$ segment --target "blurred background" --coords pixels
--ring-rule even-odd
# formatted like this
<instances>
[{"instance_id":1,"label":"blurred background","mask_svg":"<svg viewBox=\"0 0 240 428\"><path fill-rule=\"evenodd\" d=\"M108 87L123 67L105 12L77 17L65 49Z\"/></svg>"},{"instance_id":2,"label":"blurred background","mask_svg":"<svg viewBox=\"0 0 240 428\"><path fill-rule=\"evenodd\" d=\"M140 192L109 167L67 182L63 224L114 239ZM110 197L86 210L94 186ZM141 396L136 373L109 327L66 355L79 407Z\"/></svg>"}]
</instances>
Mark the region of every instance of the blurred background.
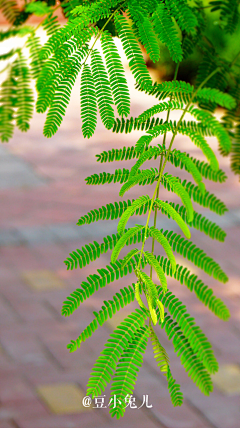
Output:
<instances>
[{"instance_id":1,"label":"blurred background","mask_svg":"<svg viewBox=\"0 0 240 428\"><path fill-rule=\"evenodd\" d=\"M180 385L185 398L182 407L173 409L164 378L158 368L149 342L134 392L136 408L127 407L125 416L117 421L111 418L108 412L110 389L104 390L102 405L93 401L89 408L83 406L82 401L93 365L113 330L137 305L133 303L120 311L101 328L75 352L70 354L66 347L70 340L76 339L93 318L92 312L100 309L105 299L109 299L118 290L134 282L134 274L119 280L98 291L67 319L61 316L62 303L88 275L109 264L110 252L81 270L67 271L63 262L72 251L94 241L101 243L104 236L117 232L117 221L100 221L87 226L76 226L78 219L92 209L119 200L120 184L107 184L103 186L87 186L84 179L93 173L112 172L117 168L130 168L135 162L97 164L95 155L113 148L133 145L143 132L135 131L130 134L114 134L104 128L99 118L94 136L88 140L83 138L81 130L79 100L79 78L73 89L70 104L60 129L51 139L45 138L42 133L45 115L34 114L29 131L25 134L16 130L11 141L0 145L0 325L0 428L91 428L95 427L122 428L133 426L153 428L238 428L240 419L240 300L239 231L240 217L238 177L231 172L228 158L219 158L220 166L229 177L223 185L206 180L206 189L225 202L229 210L223 217L205 209L204 214L228 233L224 243L212 240L203 233L192 230L191 240L217 261L230 278L227 284L219 283L184 259L182 263L198 275L230 309L231 317L227 323L219 320L183 285L168 277L168 286L187 307L211 342L219 364L219 371L213 378L214 390L208 398L202 395L183 368L163 330L158 329L159 338L169 355L173 376ZM134 89L134 82L120 44L116 41L123 61L131 95L131 116L136 116L156 103L156 99ZM153 64L145 57L154 81L171 80L175 68L162 47L161 62ZM237 46L230 45L209 17L209 35L226 57L231 57ZM191 59L180 67L178 78L194 83L199 58L195 52ZM178 136L174 145L203 160L201 152L185 136ZM159 215L156 227L168 229L175 227L173 222ZM129 199L142 195L143 187L137 186L128 193ZM211 136L208 141L217 153L217 141ZM129 226L144 219L138 217L130 219ZM144 188L144 194L152 195L151 185ZM169 200L169 194L161 188L161 197ZM1 28L6 28L6 23L1 16ZM168 165L167 171L174 174L174 168ZM181 178L187 178L186 173L181 171ZM223 113L219 108L215 114L219 116ZM171 118L175 120L179 117L174 113ZM22 43L14 38L11 43ZM157 161L152 161L151 166L157 166ZM41 30L38 34L45 40ZM172 193L171 200L177 202Z\"/></svg>"}]
</instances>

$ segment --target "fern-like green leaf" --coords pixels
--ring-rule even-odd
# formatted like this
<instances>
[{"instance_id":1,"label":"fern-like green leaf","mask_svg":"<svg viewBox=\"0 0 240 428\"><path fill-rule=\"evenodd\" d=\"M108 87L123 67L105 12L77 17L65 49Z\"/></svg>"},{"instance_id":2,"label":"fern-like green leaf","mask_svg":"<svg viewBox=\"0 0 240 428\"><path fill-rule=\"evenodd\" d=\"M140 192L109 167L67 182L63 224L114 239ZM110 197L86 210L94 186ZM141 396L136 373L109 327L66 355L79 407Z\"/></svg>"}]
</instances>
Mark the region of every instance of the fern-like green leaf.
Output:
<instances>
[{"instance_id":1,"label":"fern-like green leaf","mask_svg":"<svg viewBox=\"0 0 240 428\"><path fill-rule=\"evenodd\" d=\"M100 354L95 363L87 385L87 390L86 395L90 395L94 398L104 392L106 385L110 382L114 372L116 370L118 362L122 356L123 352L127 350L130 344L135 338L138 329L143 326L144 322L147 317L146 313L141 309L136 309L133 313L128 316L114 331L110 336L111 337L107 342L103 350Z\"/></svg>"},{"instance_id":2,"label":"fern-like green leaf","mask_svg":"<svg viewBox=\"0 0 240 428\"><path fill-rule=\"evenodd\" d=\"M0 8L3 14L10 23L14 23L14 22L18 15L19 11L18 7L17 2L16 0L0 0Z\"/></svg>"},{"instance_id":3,"label":"fern-like green leaf","mask_svg":"<svg viewBox=\"0 0 240 428\"><path fill-rule=\"evenodd\" d=\"M42 58L41 60L39 55L41 47L40 38L33 33L28 37L26 45L29 49L29 50L31 61L30 65L31 69L32 77L35 79L37 79L44 65Z\"/></svg>"},{"instance_id":4,"label":"fern-like green leaf","mask_svg":"<svg viewBox=\"0 0 240 428\"><path fill-rule=\"evenodd\" d=\"M138 281L135 285L135 295L136 299L139 304L139 306L147 311L147 309L143 302L142 301L141 297L140 296L140 285Z\"/></svg>"},{"instance_id":5,"label":"fern-like green leaf","mask_svg":"<svg viewBox=\"0 0 240 428\"><path fill-rule=\"evenodd\" d=\"M120 219L118 225L117 229L119 234L122 234L124 230L129 217L133 215L135 211L147 203L149 203L150 199L148 195L144 196L142 196L138 198L125 210Z\"/></svg>"},{"instance_id":6,"label":"fern-like green leaf","mask_svg":"<svg viewBox=\"0 0 240 428\"><path fill-rule=\"evenodd\" d=\"M98 326L102 326L107 320L112 318L114 314L122 308L134 301L135 297L136 285L132 283L132 286L124 287L124 289L120 289L117 293L113 295L112 299L104 302L99 312L93 312L95 318L90 323L83 331L76 340L71 340L71 342L67 345L67 349L69 349L69 352L73 352L80 348L82 342L85 342L98 328Z\"/></svg>"},{"instance_id":7,"label":"fern-like green leaf","mask_svg":"<svg viewBox=\"0 0 240 428\"><path fill-rule=\"evenodd\" d=\"M169 215L178 225L181 229L185 236L190 240L191 234L189 229L181 217L178 213L168 202L164 202L158 198L155 199L155 203L159 208L163 208Z\"/></svg>"},{"instance_id":8,"label":"fern-like green leaf","mask_svg":"<svg viewBox=\"0 0 240 428\"><path fill-rule=\"evenodd\" d=\"M136 234L137 232L145 227L144 225L138 225L134 227L129 229L117 242L113 250L111 257L111 262L113 263L116 261L121 250L125 245L129 238Z\"/></svg>"},{"instance_id":9,"label":"fern-like green leaf","mask_svg":"<svg viewBox=\"0 0 240 428\"><path fill-rule=\"evenodd\" d=\"M171 247L168 242L168 241L162 233L157 229L153 226L151 227L150 228L150 236L155 239L161 244L165 251L169 259L172 266L173 272L175 272L176 267L176 263L175 258L172 251Z\"/></svg>"},{"instance_id":10,"label":"fern-like green leaf","mask_svg":"<svg viewBox=\"0 0 240 428\"><path fill-rule=\"evenodd\" d=\"M199 188L192 183L187 181L188 180L183 180L182 185L188 193L190 198L191 196L193 200L193 201L215 212L220 215L222 215L228 210L225 204L213 194L210 193L206 191L204 197L200 192ZM168 184L167 180L165 180L163 175L163 177L162 182L163 186L169 190L172 190L171 186ZM179 181L181 183L181 179L177 177Z\"/></svg>"},{"instance_id":11,"label":"fern-like green leaf","mask_svg":"<svg viewBox=\"0 0 240 428\"><path fill-rule=\"evenodd\" d=\"M96 155L97 159L97 162L108 162L128 160L141 156L141 153L137 152L134 146L124 147L120 149L112 149L108 151L104 151L101 153ZM195 157L190 157L198 169L202 176L210 180L221 183L226 181L227 177L224 171L218 168L218 162L217 165L217 169L216 171L207 163L194 158ZM177 156L174 156L175 150L170 151L168 159L175 167L185 168L185 166ZM165 154L166 152L159 143L157 146L154 146L155 151L152 156L156 159L160 154ZM150 148L145 150L151 150L151 146ZM149 152L149 159L151 158ZM185 153L188 157L190 156L186 153Z\"/></svg>"},{"instance_id":12,"label":"fern-like green leaf","mask_svg":"<svg viewBox=\"0 0 240 428\"><path fill-rule=\"evenodd\" d=\"M162 323L164 320L164 315L165 317L164 312L164 307L162 303L158 298L157 300L157 304L159 311L160 315L160 319Z\"/></svg>"},{"instance_id":13,"label":"fern-like green leaf","mask_svg":"<svg viewBox=\"0 0 240 428\"><path fill-rule=\"evenodd\" d=\"M177 264L175 274L173 275L170 263L168 259L163 257L159 258L158 256L158 260L165 274L172 276L176 279L182 284L186 285L191 292L194 291L198 299L206 306L217 316L221 319L225 321L229 320L230 314L229 310L221 299L216 297L213 293L213 290L211 289L200 280L197 275L191 274L190 270L183 266Z\"/></svg>"},{"instance_id":14,"label":"fern-like green leaf","mask_svg":"<svg viewBox=\"0 0 240 428\"><path fill-rule=\"evenodd\" d=\"M144 85L148 85L152 86L152 80L146 65L141 51L131 28L128 22L124 16L117 14L114 17L114 19L119 36L123 46L123 48L129 62L129 67L133 74L135 78L136 82L140 83L144 88Z\"/></svg>"},{"instance_id":15,"label":"fern-like green leaf","mask_svg":"<svg viewBox=\"0 0 240 428\"><path fill-rule=\"evenodd\" d=\"M169 205L180 217L182 221L195 228L203 232L207 235L213 239L216 239L222 242L224 241L226 236L226 232L222 229L215 223L211 221L201 214L194 211L193 217L193 221L189 222L187 219L187 215L186 208L183 206L170 202ZM162 212L170 218L171 216L168 211L164 207L164 205L159 205L158 205ZM191 236L184 235L188 238Z\"/></svg>"},{"instance_id":16,"label":"fern-like green leaf","mask_svg":"<svg viewBox=\"0 0 240 428\"><path fill-rule=\"evenodd\" d=\"M10 68L8 76L6 80L2 83L1 88L1 95L0 100L1 104L0 109L0 136L2 142L7 142L12 137L14 129L14 118L15 114L14 110L15 102L17 91L16 86L17 88L17 82L14 76L13 70L14 69Z\"/></svg>"},{"instance_id":17,"label":"fern-like green leaf","mask_svg":"<svg viewBox=\"0 0 240 428\"><path fill-rule=\"evenodd\" d=\"M211 275L216 279L224 283L228 282L228 277L218 264L213 259L206 255L202 249L198 248L190 241L184 239L181 235L176 235L178 234L172 232L164 231L163 234L168 240L173 250L177 252L181 255L186 258L197 266L204 270L207 274Z\"/></svg>"},{"instance_id":18,"label":"fern-like green leaf","mask_svg":"<svg viewBox=\"0 0 240 428\"><path fill-rule=\"evenodd\" d=\"M82 302L88 298L93 294L100 288L104 287L108 284L124 276L128 275L128 273L132 273L133 269L134 271L139 260L139 256L137 254L134 261L133 257L127 264L123 270L121 267L121 261L118 261L114 264L110 263L111 266L106 265L106 268L97 270L100 275L92 274L87 277L87 282L85 281L81 283L81 288L76 289L73 293L71 293L67 300L63 302L62 315L67 316L71 314L79 307ZM143 269L146 264L145 260L141 259L140 263Z\"/></svg>"},{"instance_id":19,"label":"fern-like green leaf","mask_svg":"<svg viewBox=\"0 0 240 428\"><path fill-rule=\"evenodd\" d=\"M219 90L220 89L213 88L203 87L205 88L198 89L196 97L198 101L199 100L210 101L221 106L231 110L232 109L236 106L236 102L234 98L230 95Z\"/></svg>"},{"instance_id":20,"label":"fern-like green leaf","mask_svg":"<svg viewBox=\"0 0 240 428\"><path fill-rule=\"evenodd\" d=\"M203 195L205 194L205 186L203 182L202 183L202 178L201 174L196 166L192 160L182 152L178 150L173 150L173 156L178 157L185 166L185 169L190 173L191 173L200 190Z\"/></svg>"},{"instance_id":21,"label":"fern-like green leaf","mask_svg":"<svg viewBox=\"0 0 240 428\"><path fill-rule=\"evenodd\" d=\"M139 115L137 119L140 121L145 121L151 117L155 114L165 111L178 109L182 109L184 108L184 104L180 102L176 101L171 101L167 102L162 102L153 106L154 107L149 108Z\"/></svg>"},{"instance_id":22,"label":"fern-like green leaf","mask_svg":"<svg viewBox=\"0 0 240 428\"><path fill-rule=\"evenodd\" d=\"M157 317L156 310L154 308L155 304L153 304L157 302L153 302L153 300L149 294L147 294L146 297L148 305L150 317L152 322L155 326L157 322Z\"/></svg>"},{"instance_id":23,"label":"fern-like green leaf","mask_svg":"<svg viewBox=\"0 0 240 428\"><path fill-rule=\"evenodd\" d=\"M186 208L188 217L188 220L191 221L193 220L193 208L191 200L187 192L182 185L178 180L178 178L172 176L172 175L165 173L162 178L162 181L167 181L169 185L172 189L181 199Z\"/></svg>"},{"instance_id":24,"label":"fern-like green leaf","mask_svg":"<svg viewBox=\"0 0 240 428\"><path fill-rule=\"evenodd\" d=\"M182 54L181 43L177 34L177 32L171 17L164 3L157 4L157 6L152 16L155 31L158 36L160 41L165 44L168 48L172 59L177 63L182 61Z\"/></svg>"},{"instance_id":25,"label":"fern-like green leaf","mask_svg":"<svg viewBox=\"0 0 240 428\"><path fill-rule=\"evenodd\" d=\"M150 277L144 272L139 269L137 269L136 273L140 280L146 287L148 294L151 300L153 305L153 309L155 309L157 302L157 300L158 296L156 286ZM165 282L166 284L166 279ZM147 259L147 256L146 257Z\"/></svg>"},{"instance_id":26,"label":"fern-like green leaf","mask_svg":"<svg viewBox=\"0 0 240 428\"><path fill-rule=\"evenodd\" d=\"M90 138L94 133L97 123L97 106L96 95L93 77L89 65L85 64L82 71L81 78L81 87L80 98L81 108L82 128L82 132L84 137Z\"/></svg>"},{"instance_id":27,"label":"fern-like green leaf","mask_svg":"<svg viewBox=\"0 0 240 428\"><path fill-rule=\"evenodd\" d=\"M141 8L139 4L136 1L132 0L129 4L129 10L131 19L133 20L137 29L137 33L135 30L135 33L139 38L142 44L145 48L147 53L152 61L155 62L159 60L160 54L159 46L158 41L151 22L148 16Z\"/></svg>"},{"instance_id":28,"label":"fern-like green leaf","mask_svg":"<svg viewBox=\"0 0 240 428\"><path fill-rule=\"evenodd\" d=\"M231 147L231 141L229 136L227 132L221 123L213 116L208 112L195 108L193 106L189 108L189 112L198 120L202 121L210 127L213 131L219 142L220 147L220 151L223 156L225 156L230 153Z\"/></svg>"},{"instance_id":29,"label":"fern-like green leaf","mask_svg":"<svg viewBox=\"0 0 240 428\"><path fill-rule=\"evenodd\" d=\"M111 129L114 123L115 118L113 109L112 104L114 104L112 97L111 91L109 85L110 85L107 73L104 65L101 56L97 50L93 50L91 53L91 65L93 81L94 81L97 98L101 119L104 125L107 129Z\"/></svg>"},{"instance_id":30,"label":"fern-like green leaf","mask_svg":"<svg viewBox=\"0 0 240 428\"><path fill-rule=\"evenodd\" d=\"M130 112L130 98L128 86L124 73L124 69L117 49L111 37L105 30L101 37L101 44L103 52L105 59L110 81L110 84L113 96L118 113L121 116L127 116Z\"/></svg>"},{"instance_id":31,"label":"fern-like green leaf","mask_svg":"<svg viewBox=\"0 0 240 428\"><path fill-rule=\"evenodd\" d=\"M218 371L218 364L213 352L211 345L207 338L201 330L195 323L193 319L187 312L187 308L181 302L172 292L168 291L164 296L161 290L158 297L169 311L173 318L175 318L181 329L184 334L188 340L193 350L209 372L209 373L213 374ZM160 286L158 289L160 290Z\"/></svg>"},{"instance_id":32,"label":"fern-like green leaf","mask_svg":"<svg viewBox=\"0 0 240 428\"><path fill-rule=\"evenodd\" d=\"M136 248L134 249L132 249L124 258L122 262L121 268L123 269L133 256L140 252L140 250Z\"/></svg>"},{"instance_id":33,"label":"fern-like green leaf","mask_svg":"<svg viewBox=\"0 0 240 428\"><path fill-rule=\"evenodd\" d=\"M180 391L180 386L176 384L176 382L173 378L170 369L169 362L169 358L166 351L162 345L160 343L158 338L151 325L149 327L150 335L152 343L154 355L154 357L158 363L157 365L160 367L160 371L167 377L168 383L169 392L171 397L172 402L174 406L181 406L183 399L183 395Z\"/></svg>"},{"instance_id":34,"label":"fern-like green leaf","mask_svg":"<svg viewBox=\"0 0 240 428\"><path fill-rule=\"evenodd\" d=\"M128 179L128 180L121 188L119 194L119 196L123 196L125 193L127 191L134 186L139 183L143 183L144 181L153 179L153 182L156 176L156 168L155 170L152 168L153 169L143 170L137 174Z\"/></svg>"},{"instance_id":35,"label":"fern-like green leaf","mask_svg":"<svg viewBox=\"0 0 240 428\"><path fill-rule=\"evenodd\" d=\"M165 318L164 323L161 323L161 328L165 328L166 333L170 341L173 338L172 342L176 353L181 358L181 362L191 378L195 384L196 384L203 394L208 395L213 390L213 386L212 381L210 375L205 368L193 351L186 337L179 330L178 324L172 320L172 319L169 315L165 314Z\"/></svg>"},{"instance_id":36,"label":"fern-like green leaf","mask_svg":"<svg viewBox=\"0 0 240 428\"><path fill-rule=\"evenodd\" d=\"M61 46L66 42L70 40L73 36L77 36L81 37L82 41L82 45L83 45L90 40L92 36L97 35L98 29L92 26L88 26L89 22L89 15L86 9L81 16L70 20L65 25L61 27L51 35L51 36L42 48L40 55L42 59L46 59L51 56L51 54L55 53L59 48Z\"/></svg>"},{"instance_id":37,"label":"fern-like green leaf","mask_svg":"<svg viewBox=\"0 0 240 428\"><path fill-rule=\"evenodd\" d=\"M121 357L118 362L113 378L110 390L111 390L110 403L109 407L111 416L118 419L124 415L126 407L126 397L133 395L134 388L139 370L143 363L143 354L145 353L149 334L148 326L142 326L135 332L135 336L121 355Z\"/></svg>"},{"instance_id":38,"label":"fern-like green leaf","mask_svg":"<svg viewBox=\"0 0 240 428\"><path fill-rule=\"evenodd\" d=\"M176 20L180 28L184 31L184 30L188 33L195 33L195 27L196 27L198 23L195 15L190 8L185 0L165 0L165 3L167 7L172 15Z\"/></svg>"},{"instance_id":39,"label":"fern-like green leaf","mask_svg":"<svg viewBox=\"0 0 240 428\"><path fill-rule=\"evenodd\" d=\"M12 71L16 81L17 96L15 105L16 109L16 122L17 126L22 132L26 132L30 128L29 122L32 117L33 113L33 104L34 100L33 93L32 89L30 85L30 81L29 68L28 70L26 59L20 51L18 57L14 62Z\"/></svg>"},{"instance_id":40,"label":"fern-like green leaf","mask_svg":"<svg viewBox=\"0 0 240 428\"><path fill-rule=\"evenodd\" d=\"M150 148L142 153L139 158L135 165L131 168L130 173L129 179L130 179L136 175L139 169L139 168L145 161L150 159L157 154L161 153L161 149L160 151L157 147L150 147Z\"/></svg>"}]
</instances>

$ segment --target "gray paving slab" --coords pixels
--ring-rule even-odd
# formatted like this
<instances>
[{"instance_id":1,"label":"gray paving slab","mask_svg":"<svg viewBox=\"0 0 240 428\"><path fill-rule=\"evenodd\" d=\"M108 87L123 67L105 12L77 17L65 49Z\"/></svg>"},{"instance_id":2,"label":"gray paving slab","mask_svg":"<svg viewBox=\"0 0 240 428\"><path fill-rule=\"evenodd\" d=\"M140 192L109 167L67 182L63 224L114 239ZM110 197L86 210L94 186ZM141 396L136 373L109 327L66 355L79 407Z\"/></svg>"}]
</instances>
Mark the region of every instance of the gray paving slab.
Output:
<instances>
[{"instance_id":1,"label":"gray paving slab","mask_svg":"<svg viewBox=\"0 0 240 428\"><path fill-rule=\"evenodd\" d=\"M9 152L8 148L1 146L0 155L0 189L18 188L25 187L32 187L46 184L47 180L36 173L30 164L14 155Z\"/></svg>"},{"instance_id":2,"label":"gray paving slab","mask_svg":"<svg viewBox=\"0 0 240 428\"><path fill-rule=\"evenodd\" d=\"M23 227L18 229L19 234L21 237L21 239L24 239L25 243L29 245L36 245L44 243L51 243L55 242L55 237L53 233L51 232L47 226L38 226L36 227Z\"/></svg>"}]
</instances>

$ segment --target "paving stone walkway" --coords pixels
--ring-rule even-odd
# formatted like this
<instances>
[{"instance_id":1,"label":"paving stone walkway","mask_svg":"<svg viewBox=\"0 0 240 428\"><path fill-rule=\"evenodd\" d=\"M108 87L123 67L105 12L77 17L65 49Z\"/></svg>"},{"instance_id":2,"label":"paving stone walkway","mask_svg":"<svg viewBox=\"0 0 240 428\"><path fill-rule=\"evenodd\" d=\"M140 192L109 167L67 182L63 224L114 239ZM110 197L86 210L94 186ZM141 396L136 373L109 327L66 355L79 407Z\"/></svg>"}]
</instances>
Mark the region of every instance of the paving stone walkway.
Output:
<instances>
[{"instance_id":1,"label":"paving stone walkway","mask_svg":"<svg viewBox=\"0 0 240 428\"><path fill-rule=\"evenodd\" d=\"M155 428L238 428L240 417L240 296L239 235L240 212L238 179L229 171L229 159L221 158L220 166L228 175L228 179L222 186L213 182L207 182L207 190L213 192L227 204L229 212L222 218L205 209L206 216L215 221L228 233L224 244L212 240L202 233L193 231L191 239L210 256L216 259L229 277L229 282L224 285L205 274L199 275L228 306L231 312L231 320L226 323L218 319L183 285L169 278L168 285L183 302L211 341L220 366L219 373L213 378L215 387L209 398L202 395L185 372L164 332L159 330L159 337L169 353L173 375L181 385L185 399L182 408L172 408L164 377L160 373L154 359L150 343L144 356L144 364L140 371L134 394L138 408L127 408L125 416L117 421L109 416L108 408L96 408L94 401L88 409L82 405L90 372L111 331L138 305L133 303L118 313L101 328L74 353L69 353L66 346L72 339L76 339L93 318L92 312L101 308L102 302L118 290L134 281L134 276L123 278L98 291L67 319L61 316L62 301L91 273L110 263L110 252L81 270L67 271L63 262L71 251L95 240L100 243L103 237L116 232L117 221L100 221L87 226L75 226L78 219L90 210L114 201L119 201L119 183L102 186L86 186L84 179L94 172L112 171L121 165L96 163L95 155L101 151L134 144L142 133L136 130L131 135L111 133L105 130L100 122L94 135L90 140L84 140L81 134L79 117L78 82L74 88L72 100L60 129L52 139L46 139L42 135L44 116L34 115L30 131L26 135L16 131L11 142L0 147L0 273L1 277L0 286L0 428L123 428L133 426ZM135 116L152 105L152 98L131 89L132 100L131 115ZM200 155L199 151L184 137L177 139L176 146L190 150L196 156ZM167 228L173 227L174 223L159 216L157 226ZM140 185L129 192L128 198L137 197L143 193ZM183 264L191 268L194 273L200 270L184 259ZM110 391L109 386L105 392L105 406L109 403ZM217 145L215 139L210 138L211 145L216 151ZM162 190L161 196L168 199L170 194ZM143 192L151 194L153 188L149 187ZM128 73L129 85L133 88L132 80ZM133 225L137 220L133 218L128 225ZM169 167L168 172L174 172L173 167ZM129 167L135 162L129 160Z\"/></svg>"}]
</instances>

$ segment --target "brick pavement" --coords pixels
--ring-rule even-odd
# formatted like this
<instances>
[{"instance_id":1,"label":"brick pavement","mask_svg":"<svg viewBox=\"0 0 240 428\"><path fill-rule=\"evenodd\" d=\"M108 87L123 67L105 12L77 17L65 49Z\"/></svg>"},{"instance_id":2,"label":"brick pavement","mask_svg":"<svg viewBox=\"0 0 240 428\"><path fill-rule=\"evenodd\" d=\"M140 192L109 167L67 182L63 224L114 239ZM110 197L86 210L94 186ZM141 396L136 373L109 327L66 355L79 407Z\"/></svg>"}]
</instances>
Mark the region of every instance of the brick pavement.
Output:
<instances>
[{"instance_id":1,"label":"brick pavement","mask_svg":"<svg viewBox=\"0 0 240 428\"><path fill-rule=\"evenodd\" d=\"M101 242L103 236L116 232L117 221L106 221L80 227L76 226L78 218L94 208L98 208L107 202L120 200L118 193L120 185L86 186L84 178L93 172L114 171L116 164L96 164L95 154L108 149L134 143L142 132L136 131L130 135L108 133L99 122L95 135L88 141L80 135L78 90L74 90L70 106L59 131L51 140L42 137L43 117L39 115L34 116L31 129L26 135L16 131L12 141L0 147L0 166L5 165L0 173L0 197L1 201L0 222L0 322L1 326L0 343L0 428L72 428L115 427L124 428L133 425L152 428L238 428L240 419L239 392L229 378L230 386L224 390L216 387L210 397L203 396L186 374L165 335L160 331L161 341L169 353L173 375L181 385L186 400L181 408L172 407L164 379L155 363L149 343L134 393L139 407L144 395L148 394L152 408L127 409L125 417L117 421L110 418L107 409L84 409L78 399L84 392L93 365L113 329L130 312L137 306L134 302L108 322L83 344L77 352L70 354L66 348L70 340L76 338L92 319L92 311L100 309L103 300L108 298L117 290L133 282L134 276L123 278L96 293L68 318L61 317L62 303L86 276L109 263L110 254L105 254L82 270L67 271L63 262L71 251L95 240ZM223 186L211 182L207 182L207 189L217 194L230 208L226 216L219 217L205 209L206 214L227 231L225 244L212 240L199 232L193 231L192 238L208 255L216 259L229 276L229 281L225 286L202 272L200 276L228 306L231 311L231 319L226 324L218 319L184 286L173 280L168 281L169 286L183 302L212 342L221 370L227 365L228 372L233 366L239 370L240 341L239 232L240 213L239 200L239 185L237 179L229 170L228 159L222 157L220 166L228 173L229 178ZM152 105L152 98L131 89L132 100L131 115L135 116ZM130 191L126 198L137 197L143 193L140 186ZM170 228L174 224L165 218L159 218L159 227ZM183 137L175 145L188 148L190 143ZM190 266L192 271L198 273L199 269L184 259L183 264ZM199 155L197 148L191 146L192 153ZM216 149L216 140L210 139L212 146ZM162 197L170 198L166 191L162 191ZM52 404L48 399L49 387L51 391ZM104 393L109 398L109 386ZM128 75L130 86L133 79ZM131 219L130 225L135 223L135 219Z\"/></svg>"}]
</instances>

